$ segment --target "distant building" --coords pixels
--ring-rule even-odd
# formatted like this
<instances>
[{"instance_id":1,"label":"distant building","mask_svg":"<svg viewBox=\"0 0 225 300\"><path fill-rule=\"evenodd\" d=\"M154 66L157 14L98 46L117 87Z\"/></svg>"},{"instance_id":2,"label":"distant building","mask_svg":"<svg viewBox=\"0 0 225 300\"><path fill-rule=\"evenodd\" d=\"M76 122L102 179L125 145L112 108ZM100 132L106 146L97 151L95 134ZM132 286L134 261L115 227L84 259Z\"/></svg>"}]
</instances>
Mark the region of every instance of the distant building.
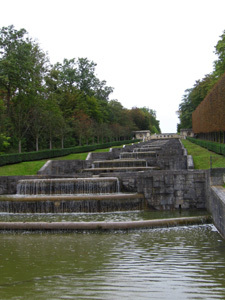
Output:
<instances>
[{"instance_id":1,"label":"distant building","mask_svg":"<svg viewBox=\"0 0 225 300\"><path fill-rule=\"evenodd\" d=\"M181 129L180 132L181 138L185 138L184 139L187 137L194 137L194 133L193 133L192 129Z\"/></svg>"},{"instance_id":2,"label":"distant building","mask_svg":"<svg viewBox=\"0 0 225 300\"><path fill-rule=\"evenodd\" d=\"M151 135L151 139L164 139L177 138L181 138L181 136L179 134L175 133L162 133L158 134L155 134Z\"/></svg>"},{"instance_id":3,"label":"distant building","mask_svg":"<svg viewBox=\"0 0 225 300\"><path fill-rule=\"evenodd\" d=\"M135 131L133 132L135 136L136 139L139 139L143 141L147 141L151 139L151 135L150 130L143 130L141 131Z\"/></svg>"}]
</instances>

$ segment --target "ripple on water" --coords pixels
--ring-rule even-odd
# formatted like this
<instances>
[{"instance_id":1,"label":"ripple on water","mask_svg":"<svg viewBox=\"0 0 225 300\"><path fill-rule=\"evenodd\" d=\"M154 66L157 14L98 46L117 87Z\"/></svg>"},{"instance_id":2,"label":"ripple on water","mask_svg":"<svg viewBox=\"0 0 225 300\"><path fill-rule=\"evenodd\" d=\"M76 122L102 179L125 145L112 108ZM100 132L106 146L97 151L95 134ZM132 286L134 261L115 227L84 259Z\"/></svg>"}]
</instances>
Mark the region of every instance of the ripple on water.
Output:
<instances>
[{"instance_id":1,"label":"ripple on water","mask_svg":"<svg viewBox=\"0 0 225 300\"><path fill-rule=\"evenodd\" d=\"M80 234L45 234L13 235L13 239L10 235L0 234L1 255L0 264L1 273L0 284L0 293L3 299L46 299L50 300L63 299L101 299L108 300L127 299L132 300L141 299L225 299L225 284L224 280L225 268L225 243L212 225L147 230L128 232Z\"/></svg>"}]
</instances>

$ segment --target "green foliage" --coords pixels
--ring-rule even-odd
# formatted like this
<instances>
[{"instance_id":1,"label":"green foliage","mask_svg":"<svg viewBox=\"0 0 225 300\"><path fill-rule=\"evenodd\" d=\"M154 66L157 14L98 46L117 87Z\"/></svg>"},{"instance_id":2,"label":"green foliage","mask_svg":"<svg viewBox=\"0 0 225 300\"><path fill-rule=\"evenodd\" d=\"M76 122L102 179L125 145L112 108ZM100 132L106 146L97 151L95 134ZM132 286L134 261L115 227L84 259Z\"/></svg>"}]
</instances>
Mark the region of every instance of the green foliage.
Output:
<instances>
[{"instance_id":1,"label":"green foliage","mask_svg":"<svg viewBox=\"0 0 225 300\"><path fill-rule=\"evenodd\" d=\"M192 128L192 113L197 107L204 99L225 72L225 30L220 37L220 39L215 47L215 54L219 57L214 63L214 67L212 73L205 75L203 79L197 80L192 88L186 89L180 104L179 105L178 115L180 120L180 124L178 124L178 131L183 128Z\"/></svg>"},{"instance_id":2,"label":"green foliage","mask_svg":"<svg viewBox=\"0 0 225 300\"><path fill-rule=\"evenodd\" d=\"M5 151L10 145L10 137L8 137L0 133L0 153Z\"/></svg>"},{"instance_id":3,"label":"green foliage","mask_svg":"<svg viewBox=\"0 0 225 300\"><path fill-rule=\"evenodd\" d=\"M62 63L50 64L47 56L40 48L38 44L31 39L25 29L16 30L12 24L11 26L0 28L0 134L11 137L9 148L4 143L4 149L10 153L18 151L22 156L17 157L25 157L23 152L43 149L63 148L68 148L72 146L96 144L131 139L133 130L149 129L153 132L160 132L159 124L154 111L146 108L125 109L118 100L109 100L109 96L113 92L113 88L107 85L106 80L100 80L95 74L96 63L85 58L64 59ZM42 157L43 150L38 155ZM14 159L8 157L9 162Z\"/></svg>"},{"instance_id":4,"label":"green foliage","mask_svg":"<svg viewBox=\"0 0 225 300\"><path fill-rule=\"evenodd\" d=\"M215 47L215 53L218 57L218 58L214 63L214 72L216 77L219 78L224 74L225 70L225 29L223 33L220 37L220 39Z\"/></svg>"},{"instance_id":5,"label":"green foliage","mask_svg":"<svg viewBox=\"0 0 225 300\"><path fill-rule=\"evenodd\" d=\"M136 127L136 130L150 130L152 134L153 133L160 133L161 131L159 126L159 122L156 118L156 112L146 107L141 108L133 107L130 112L131 114L132 119Z\"/></svg>"}]
</instances>

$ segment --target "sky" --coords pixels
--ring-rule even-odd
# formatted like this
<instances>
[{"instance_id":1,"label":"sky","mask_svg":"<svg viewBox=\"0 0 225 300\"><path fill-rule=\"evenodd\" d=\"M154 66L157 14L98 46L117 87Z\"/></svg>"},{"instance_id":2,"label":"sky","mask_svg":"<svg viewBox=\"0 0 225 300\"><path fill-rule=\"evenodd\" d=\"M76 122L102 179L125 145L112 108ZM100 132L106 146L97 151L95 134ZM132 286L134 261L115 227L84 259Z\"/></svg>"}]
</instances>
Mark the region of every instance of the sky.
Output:
<instances>
[{"instance_id":1,"label":"sky","mask_svg":"<svg viewBox=\"0 0 225 300\"><path fill-rule=\"evenodd\" d=\"M0 27L14 25L17 30L24 28L28 31L30 37L36 40L43 51L47 52L51 63L62 62L64 58L70 59L81 57L86 57L97 64L96 69L96 75L101 80L106 80L108 86L114 87L114 91L109 99L117 99L125 108L140 107L147 107L156 111L162 132L167 133L176 132L179 121L177 114L178 108L186 89L193 87L195 81L202 78L213 71L213 62L218 58L214 53L215 47L225 28L225 0L219 0L37 0L0 0L1 13L0 22Z\"/></svg>"}]
</instances>

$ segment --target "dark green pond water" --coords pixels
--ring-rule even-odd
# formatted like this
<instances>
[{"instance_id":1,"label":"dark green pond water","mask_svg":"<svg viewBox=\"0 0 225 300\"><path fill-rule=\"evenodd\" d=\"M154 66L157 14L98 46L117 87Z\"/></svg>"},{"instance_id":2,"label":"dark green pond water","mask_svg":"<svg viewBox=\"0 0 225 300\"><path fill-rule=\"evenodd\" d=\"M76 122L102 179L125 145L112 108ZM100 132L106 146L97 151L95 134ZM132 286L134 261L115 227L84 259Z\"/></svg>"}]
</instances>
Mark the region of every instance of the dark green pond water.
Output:
<instances>
[{"instance_id":1,"label":"dark green pond water","mask_svg":"<svg viewBox=\"0 0 225 300\"><path fill-rule=\"evenodd\" d=\"M225 299L225 242L220 236L213 225L194 226L160 229L126 231L121 231L106 233L102 232L88 233L18 233L0 233L0 300L15 299L31 300L84 299L104 299L108 300L135 299ZM119 218L124 218L126 214L115 214ZM0 217L1 221L6 217L3 213ZM140 218L140 214L136 213L136 218ZM17 218L11 214L11 219Z\"/></svg>"}]
</instances>

